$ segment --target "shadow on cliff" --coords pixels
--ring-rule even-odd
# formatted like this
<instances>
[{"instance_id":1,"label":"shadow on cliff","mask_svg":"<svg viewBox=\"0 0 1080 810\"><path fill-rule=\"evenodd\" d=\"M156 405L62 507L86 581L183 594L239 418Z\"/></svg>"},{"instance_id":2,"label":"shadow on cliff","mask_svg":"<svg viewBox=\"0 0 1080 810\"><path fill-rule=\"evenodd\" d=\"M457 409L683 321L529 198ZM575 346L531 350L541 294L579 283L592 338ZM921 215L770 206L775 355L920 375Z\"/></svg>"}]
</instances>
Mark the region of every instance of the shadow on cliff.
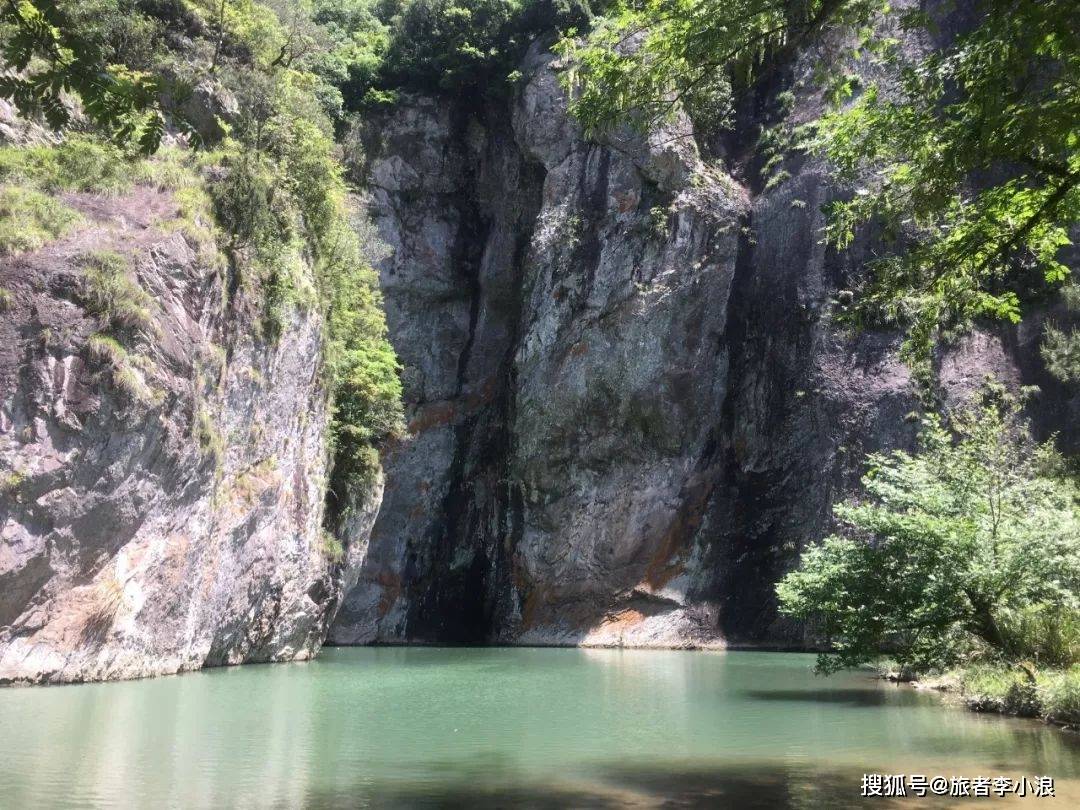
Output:
<instances>
[{"instance_id":1,"label":"shadow on cliff","mask_svg":"<svg viewBox=\"0 0 1080 810\"><path fill-rule=\"evenodd\" d=\"M681 767L665 768L647 764L604 767L579 779L515 784L510 773L494 773L498 780L466 779L460 773L443 783L426 780L413 783L371 783L358 774L357 785L309 795L302 806L315 810L362 807L377 808L611 808L638 807L802 809L816 807L839 808L865 806L866 800L860 798L861 771L823 770L753 762L714 767ZM900 806L888 798L874 797L875 807Z\"/></svg>"}]
</instances>

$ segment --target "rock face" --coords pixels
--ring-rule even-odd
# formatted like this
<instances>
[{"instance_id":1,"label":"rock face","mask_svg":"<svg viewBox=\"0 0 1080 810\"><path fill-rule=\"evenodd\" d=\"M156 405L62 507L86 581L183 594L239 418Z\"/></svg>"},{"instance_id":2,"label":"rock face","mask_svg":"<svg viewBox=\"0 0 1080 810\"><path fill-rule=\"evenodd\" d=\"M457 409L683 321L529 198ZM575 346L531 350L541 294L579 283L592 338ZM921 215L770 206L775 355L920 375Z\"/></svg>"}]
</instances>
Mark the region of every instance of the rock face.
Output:
<instances>
[{"instance_id":1,"label":"rock face","mask_svg":"<svg viewBox=\"0 0 1080 810\"><path fill-rule=\"evenodd\" d=\"M66 196L86 221L74 233L38 251L1 260L0 279L12 296L0 326L0 681L54 682L136 677L232 663L310 658L318 649L344 589L353 585L378 503L378 491L353 519L342 550L329 551L321 530L326 473L326 394L317 372L322 327L317 313L297 311L276 344L258 338L259 308L243 289L224 290L227 275L216 252L175 226L176 206L169 193L138 186L121 197ZM155 326L141 332L109 327L87 302L87 266L103 255L121 256L128 276L151 297L147 308ZM102 331L117 339L119 353L91 336Z\"/></svg>"},{"instance_id":2,"label":"rock face","mask_svg":"<svg viewBox=\"0 0 1080 810\"><path fill-rule=\"evenodd\" d=\"M908 370L896 357L896 334L847 335L834 324L838 300L860 251L837 257L820 244L828 176L819 164L788 162L792 178L770 190L744 187L725 171L722 159L703 157L686 120L643 138L627 131L595 144L584 139L568 116L554 58L534 48L522 68L526 81L506 107L415 97L372 126L370 181L376 221L394 252L380 267L392 339L404 367L410 436L386 456L387 488L358 584L348 595L329 636L334 643L476 641L533 644L692 646L761 641L799 643L801 631L776 621L773 585L806 545L828 529L832 502L856 488L865 452L912 443L916 428L904 416L918 407ZM960 398L992 370L1011 382L1047 382L1036 361L1037 324L1024 333L976 334L942 358L943 395Z\"/></svg>"}]
</instances>

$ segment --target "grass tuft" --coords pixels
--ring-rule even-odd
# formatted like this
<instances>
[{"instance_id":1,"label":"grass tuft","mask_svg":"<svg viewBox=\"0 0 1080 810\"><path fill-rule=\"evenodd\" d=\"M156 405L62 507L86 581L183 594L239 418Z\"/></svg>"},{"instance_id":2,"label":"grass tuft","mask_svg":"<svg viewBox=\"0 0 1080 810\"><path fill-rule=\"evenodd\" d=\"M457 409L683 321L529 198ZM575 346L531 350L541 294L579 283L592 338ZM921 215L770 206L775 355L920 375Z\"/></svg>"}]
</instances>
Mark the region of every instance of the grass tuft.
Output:
<instances>
[{"instance_id":1,"label":"grass tuft","mask_svg":"<svg viewBox=\"0 0 1080 810\"><path fill-rule=\"evenodd\" d=\"M331 562L337 564L343 561L345 557L345 551L343 546L339 539L330 531L323 529L320 536L321 542L321 552Z\"/></svg>"},{"instance_id":2,"label":"grass tuft","mask_svg":"<svg viewBox=\"0 0 1080 810\"><path fill-rule=\"evenodd\" d=\"M87 342L87 352L92 359L111 367L111 379L114 387L134 401L146 405L160 402L162 394L147 383L141 366L146 367L147 363L144 358L130 353L113 337L99 333L90 336Z\"/></svg>"},{"instance_id":3,"label":"grass tuft","mask_svg":"<svg viewBox=\"0 0 1080 810\"><path fill-rule=\"evenodd\" d=\"M128 351L116 340L109 336L101 334L94 334L88 339L87 346L88 353L92 359L118 367L127 365L130 358Z\"/></svg>"},{"instance_id":4,"label":"grass tuft","mask_svg":"<svg viewBox=\"0 0 1080 810\"><path fill-rule=\"evenodd\" d=\"M1038 716L1040 712L1040 705L1035 685L1025 673L1019 669L988 666L980 666L968 669L961 673L960 680L961 691L969 707L975 711L1000 713L1031 717Z\"/></svg>"},{"instance_id":5,"label":"grass tuft","mask_svg":"<svg viewBox=\"0 0 1080 810\"><path fill-rule=\"evenodd\" d=\"M1039 693L1046 718L1055 722L1080 725L1080 663L1068 669L1048 674L1039 684Z\"/></svg>"},{"instance_id":6,"label":"grass tuft","mask_svg":"<svg viewBox=\"0 0 1080 810\"><path fill-rule=\"evenodd\" d=\"M54 193L64 191L92 192L108 194L118 194L130 188L135 178L133 162L116 146L88 135L70 135L58 145L40 145L23 147L9 146L0 147L0 182L17 182L34 186L45 192Z\"/></svg>"},{"instance_id":7,"label":"grass tuft","mask_svg":"<svg viewBox=\"0 0 1080 810\"><path fill-rule=\"evenodd\" d=\"M224 456L225 443L220 432L217 428L209 411L205 406L199 405L196 409L193 420L193 434L203 451L213 458L215 465L220 465Z\"/></svg>"},{"instance_id":8,"label":"grass tuft","mask_svg":"<svg viewBox=\"0 0 1080 810\"><path fill-rule=\"evenodd\" d=\"M81 220L81 216L73 209L61 202L37 190L20 186L0 186L0 256L20 253L38 249L64 235Z\"/></svg>"},{"instance_id":9,"label":"grass tuft","mask_svg":"<svg viewBox=\"0 0 1080 810\"><path fill-rule=\"evenodd\" d=\"M156 332L156 325L151 314L154 306L152 299L128 274L128 261L125 256L111 251L101 251L85 254L80 258L85 270L85 283L84 297L87 310L99 316L104 326L139 329L151 333Z\"/></svg>"}]
</instances>

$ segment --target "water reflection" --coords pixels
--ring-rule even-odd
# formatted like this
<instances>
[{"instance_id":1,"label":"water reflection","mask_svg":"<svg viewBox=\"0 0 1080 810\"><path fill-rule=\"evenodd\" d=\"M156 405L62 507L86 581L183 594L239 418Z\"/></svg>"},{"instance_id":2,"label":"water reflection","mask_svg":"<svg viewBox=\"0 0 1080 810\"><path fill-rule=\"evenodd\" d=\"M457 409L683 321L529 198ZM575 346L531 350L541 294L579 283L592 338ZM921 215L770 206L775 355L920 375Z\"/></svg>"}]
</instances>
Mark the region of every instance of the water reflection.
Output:
<instances>
[{"instance_id":1,"label":"water reflection","mask_svg":"<svg viewBox=\"0 0 1080 810\"><path fill-rule=\"evenodd\" d=\"M0 690L0 739L4 740L0 803L3 807L500 807L767 806L776 808L843 807L857 801L862 772L1056 776L1060 794L1079 801L1080 739L1035 723L986 718L943 706L938 696L884 685L858 675L815 678L811 656L749 653L707 654L688 652L397 648L329 650L323 659L307 664L244 667L133 683Z\"/></svg>"}]
</instances>

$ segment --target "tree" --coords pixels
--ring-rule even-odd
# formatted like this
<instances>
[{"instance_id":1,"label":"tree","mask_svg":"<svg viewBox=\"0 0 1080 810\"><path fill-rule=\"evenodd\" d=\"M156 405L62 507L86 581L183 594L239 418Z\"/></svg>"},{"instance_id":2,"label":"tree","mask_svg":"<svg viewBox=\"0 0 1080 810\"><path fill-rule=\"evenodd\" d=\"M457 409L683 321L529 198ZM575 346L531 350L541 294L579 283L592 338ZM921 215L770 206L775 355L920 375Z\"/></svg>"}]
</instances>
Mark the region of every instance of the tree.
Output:
<instances>
[{"instance_id":1,"label":"tree","mask_svg":"<svg viewBox=\"0 0 1080 810\"><path fill-rule=\"evenodd\" d=\"M506 64L506 54L513 49L512 23L521 10L521 0L413 0L403 10L394 30L386 56L384 72L391 84L450 89L479 86L490 77L492 66L505 67L504 74L511 69Z\"/></svg>"},{"instance_id":2,"label":"tree","mask_svg":"<svg viewBox=\"0 0 1080 810\"><path fill-rule=\"evenodd\" d=\"M1080 383L1080 328L1064 328L1050 321L1045 328L1045 338L1041 348L1044 361L1049 372L1064 383L1076 385ZM1076 314L1080 312L1080 282L1074 280L1063 289L1062 297L1066 306L1066 311L1071 320L1076 320Z\"/></svg>"},{"instance_id":3,"label":"tree","mask_svg":"<svg viewBox=\"0 0 1080 810\"><path fill-rule=\"evenodd\" d=\"M980 23L942 50L912 62L897 51L889 57L900 77L896 88L866 87L850 106L823 117L810 144L829 156L842 178L858 186L850 200L834 204L827 237L839 247L847 247L860 224L877 221L890 239L872 261L851 318L858 324L893 323L907 328L905 355L926 374L936 337L968 328L979 317L1018 322L1024 297L1059 287L1070 271L1059 259L1071 227L1080 220L1080 38L1074 0L988 0L979 5Z\"/></svg>"},{"instance_id":4,"label":"tree","mask_svg":"<svg viewBox=\"0 0 1080 810\"><path fill-rule=\"evenodd\" d=\"M1037 606L1050 611L1080 611L1080 508L1076 484L1057 473L1059 464L1049 446L1032 444L1016 403L997 389L987 388L975 406L952 413L950 432L936 416L925 420L918 453L873 454L864 480L866 500L850 500L834 508L841 530L803 553L799 566L776 586L782 614L811 623L833 644L835 654L819 656L818 669L824 673L872 661L885 650L916 671L953 664L966 653L978 652L1018 662L1032 653L1010 629L1019 615Z\"/></svg>"},{"instance_id":5,"label":"tree","mask_svg":"<svg viewBox=\"0 0 1080 810\"><path fill-rule=\"evenodd\" d=\"M683 108L707 125L723 125L731 107L733 87L745 86L767 63L779 61L831 26L863 24L881 3L866 0L631 0L615 2L583 41L572 30L559 46L573 63L566 77L576 92L571 110L591 132L628 122L645 129Z\"/></svg>"},{"instance_id":6,"label":"tree","mask_svg":"<svg viewBox=\"0 0 1080 810\"><path fill-rule=\"evenodd\" d=\"M1080 216L1080 40L1075 0L985 0L973 3L974 25L936 52L918 55L876 32L887 4L858 0L642 0L620 3L583 43L569 38L561 46L576 62L566 76L576 95L571 109L591 132L626 120L644 127L682 107L708 126L724 125L734 93L829 28L848 28L861 56L883 62L891 78L881 87L843 76L843 58L828 66L835 79L822 85L837 107L802 132L805 147L825 154L854 193L832 206L827 238L838 248L848 247L860 226L874 220L885 235L848 316L857 326L895 324L907 330L905 357L925 375L936 338L965 328L982 316L1017 321L1023 295L1056 287L1068 276L1058 254ZM900 25L916 31L934 27L927 15L909 10L899 14Z\"/></svg>"},{"instance_id":7,"label":"tree","mask_svg":"<svg viewBox=\"0 0 1080 810\"><path fill-rule=\"evenodd\" d=\"M134 140L143 152L154 152L159 145L165 125L158 101L161 90L161 79L147 72L133 69L123 64L107 62L100 44L82 33L60 3L50 0L5 0L0 9L0 21L6 34L0 55L8 69L0 78L0 96L12 100L21 113L29 115L42 114L51 128L62 129L70 123L71 113L63 94L73 94L81 100L83 112L90 121L121 142Z\"/></svg>"}]
</instances>

